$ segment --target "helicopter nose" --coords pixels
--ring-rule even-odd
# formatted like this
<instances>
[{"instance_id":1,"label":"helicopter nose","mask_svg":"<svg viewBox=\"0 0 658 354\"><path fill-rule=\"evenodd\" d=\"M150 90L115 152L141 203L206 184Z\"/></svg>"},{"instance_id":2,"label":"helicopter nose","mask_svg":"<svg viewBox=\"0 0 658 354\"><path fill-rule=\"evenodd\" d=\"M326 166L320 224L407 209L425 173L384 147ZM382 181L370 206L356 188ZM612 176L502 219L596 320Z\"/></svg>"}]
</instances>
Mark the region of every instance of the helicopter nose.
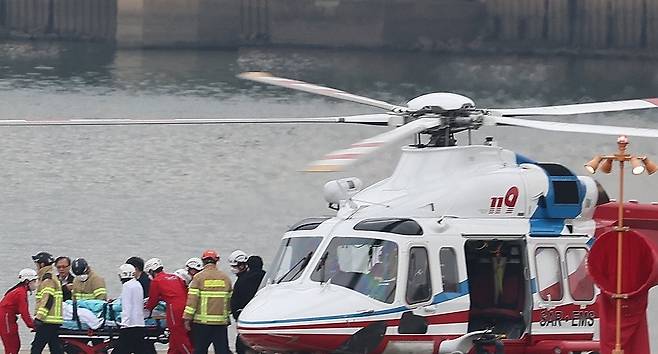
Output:
<instances>
[{"instance_id":1,"label":"helicopter nose","mask_svg":"<svg viewBox=\"0 0 658 354\"><path fill-rule=\"evenodd\" d=\"M293 288L289 286L270 285L259 292L241 313L238 322L238 331L242 339L257 351L274 352L288 352L292 351L305 352L328 352L338 348L360 329L354 321L359 316L372 311L366 309L373 304L367 297L352 293L352 291L338 286L321 286L302 288Z\"/></svg>"}]
</instances>

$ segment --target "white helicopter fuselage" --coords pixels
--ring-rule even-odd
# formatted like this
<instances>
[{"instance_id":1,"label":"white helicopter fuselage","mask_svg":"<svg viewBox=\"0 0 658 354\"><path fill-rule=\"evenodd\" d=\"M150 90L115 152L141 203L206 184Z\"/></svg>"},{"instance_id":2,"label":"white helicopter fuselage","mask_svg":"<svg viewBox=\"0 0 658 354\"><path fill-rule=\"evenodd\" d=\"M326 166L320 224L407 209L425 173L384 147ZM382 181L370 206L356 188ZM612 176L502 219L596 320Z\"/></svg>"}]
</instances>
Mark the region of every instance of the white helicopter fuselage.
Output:
<instances>
[{"instance_id":1,"label":"white helicopter fuselage","mask_svg":"<svg viewBox=\"0 0 658 354\"><path fill-rule=\"evenodd\" d=\"M467 146L463 147L429 148L405 147L400 161L392 176L361 191L347 191L335 217L308 220L294 226L284 235L281 247L267 277L266 284L240 315L238 329L241 337L257 350L275 352L442 353L467 353L484 331L502 335L506 353L549 353L596 350L597 315L594 306L598 292L585 270L585 260L597 226L592 218L599 194L596 183L590 177L577 177L560 165L535 163L504 149L492 146ZM342 182L348 189L359 184Z\"/></svg>"}]
</instances>

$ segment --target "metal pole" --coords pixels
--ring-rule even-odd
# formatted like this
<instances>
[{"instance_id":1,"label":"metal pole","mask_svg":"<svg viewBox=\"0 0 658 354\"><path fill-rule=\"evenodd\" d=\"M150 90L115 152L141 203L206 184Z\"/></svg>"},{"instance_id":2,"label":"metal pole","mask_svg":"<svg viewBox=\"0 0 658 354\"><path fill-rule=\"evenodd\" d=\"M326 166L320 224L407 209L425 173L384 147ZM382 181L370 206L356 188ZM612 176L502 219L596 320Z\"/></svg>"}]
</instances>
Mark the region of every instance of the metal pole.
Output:
<instances>
[{"instance_id":1,"label":"metal pole","mask_svg":"<svg viewBox=\"0 0 658 354\"><path fill-rule=\"evenodd\" d=\"M619 171L620 175L619 182L618 222L617 229L617 275L615 300L616 310L616 320L615 327L616 333L615 348L612 352L612 354L623 354L624 352L621 346L621 308L623 295L622 294L622 261L623 235L625 231L624 224L624 170L625 160L629 158L626 154L626 147L628 142L619 138L618 143L619 151L615 158L619 161Z\"/></svg>"},{"instance_id":2,"label":"metal pole","mask_svg":"<svg viewBox=\"0 0 658 354\"><path fill-rule=\"evenodd\" d=\"M616 302L616 335L615 350L612 351L612 354L623 354L624 352L621 346L621 305L622 297L621 299L622 287L622 258L623 236L624 233L623 228L623 201L624 195L623 191L624 171L624 160L619 161L620 167L620 179L619 204L617 244L617 274L616 291L617 295L615 300Z\"/></svg>"},{"instance_id":3,"label":"metal pole","mask_svg":"<svg viewBox=\"0 0 658 354\"><path fill-rule=\"evenodd\" d=\"M647 160L646 156L642 157L633 156L626 153L626 148L628 144L628 140L626 136L621 136L617 139L618 151L615 155L601 156L598 155L585 165L590 173L594 173L602 161L605 161L602 170L605 173L610 173L613 161L618 161L620 169L619 184L618 217L617 226L612 230L617 232L617 252L616 275L616 292L610 296L615 302L615 347L610 354L624 354L621 342L621 316L622 300L628 299L628 295L623 293L623 243L624 233L629 231L629 227L624 226L624 169L626 161L631 161L636 158L642 160L646 168L651 167L646 171L650 174L656 172L656 166Z\"/></svg>"}]
</instances>

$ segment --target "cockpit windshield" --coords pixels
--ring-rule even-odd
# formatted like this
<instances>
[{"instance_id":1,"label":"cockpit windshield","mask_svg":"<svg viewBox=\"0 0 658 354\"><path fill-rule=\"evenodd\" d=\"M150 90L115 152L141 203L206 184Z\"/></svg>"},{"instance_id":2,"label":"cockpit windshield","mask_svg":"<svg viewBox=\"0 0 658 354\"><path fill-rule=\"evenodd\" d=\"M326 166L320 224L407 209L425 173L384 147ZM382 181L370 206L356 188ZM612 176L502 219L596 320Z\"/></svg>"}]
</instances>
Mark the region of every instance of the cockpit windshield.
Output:
<instances>
[{"instance_id":1,"label":"cockpit windshield","mask_svg":"<svg viewBox=\"0 0 658 354\"><path fill-rule=\"evenodd\" d=\"M275 270L267 277L266 282L273 283L277 283L286 282L298 279L303 272L317 248L322 241L322 237L294 237L282 240L282 243L278 251L271 268Z\"/></svg>"},{"instance_id":2,"label":"cockpit windshield","mask_svg":"<svg viewBox=\"0 0 658 354\"><path fill-rule=\"evenodd\" d=\"M321 282L327 282L354 290L380 301L387 303L392 303L395 296L396 283L397 277L398 247L394 242L380 239L352 237L336 237L331 241L311 275L311 280Z\"/></svg>"}]
</instances>

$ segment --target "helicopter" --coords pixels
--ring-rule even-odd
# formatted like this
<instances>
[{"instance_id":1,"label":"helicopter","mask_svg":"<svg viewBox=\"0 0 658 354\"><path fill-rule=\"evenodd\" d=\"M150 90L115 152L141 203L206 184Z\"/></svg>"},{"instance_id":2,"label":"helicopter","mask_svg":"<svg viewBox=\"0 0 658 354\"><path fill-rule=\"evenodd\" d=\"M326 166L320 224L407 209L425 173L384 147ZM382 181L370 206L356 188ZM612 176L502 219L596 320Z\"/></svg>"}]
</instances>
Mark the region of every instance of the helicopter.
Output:
<instances>
[{"instance_id":1,"label":"helicopter","mask_svg":"<svg viewBox=\"0 0 658 354\"><path fill-rule=\"evenodd\" d=\"M459 353L480 352L531 353L597 352L599 319L596 303L600 293L587 272L586 261L591 245L615 216L605 189L589 176L578 176L560 164L538 162L498 146L491 138L481 144L472 144L470 132L485 126L512 126L554 131L649 137L658 137L657 129L569 123L527 119L534 116L560 116L657 108L658 98L541 107L488 109L477 107L473 99L454 93L431 93L414 98L405 105L397 105L327 87L258 72L240 73L240 78L336 98L383 109L385 113L318 118L154 119L0 120L0 126L65 125L101 125L289 123L342 123L387 126L395 128L351 145L348 149L331 152L305 169L312 172L341 171L411 137L414 143L404 146L397 166L391 176L366 188L356 177L333 180L325 184L324 197L335 214L331 217L313 217L297 222L285 233L261 290L242 312L236 326L243 340L260 352L367 353ZM631 205L627 217L654 223L658 221L658 205ZM468 134L469 145L457 146L456 134ZM653 174L658 167L645 158L645 170Z\"/></svg>"},{"instance_id":2,"label":"helicopter","mask_svg":"<svg viewBox=\"0 0 658 354\"><path fill-rule=\"evenodd\" d=\"M524 117L555 116L654 108L658 105L658 99L631 100L529 108L479 109L469 97L451 93L432 93L412 99L404 107L317 85L256 72L238 75L246 79L387 109L388 113L336 118L336 122L397 126L397 128L331 153L309 165L306 171L337 172L402 140L414 137L414 143L403 147L401 158L391 176L366 188L358 178L344 178L326 183L323 194L336 216L301 220L285 233L262 289L242 312L237 325L241 337L257 351L274 352L373 353L489 353L530 353L599 352L597 303L599 292L587 271L587 257L594 239L603 232L603 220L614 219L614 207L601 185L589 176L578 176L560 164L538 162L497 146L489 137L482 145L471 145L470 132L486 125L515 126L555 131L657 137L658 130L531 120ZM658 222L658 205L634 205L627 210L630 219ZM456 146L455 133L469 132L469 146ZM656 172L658 167L646 158L638 171Z\"/></svg>"}]
</instances>

